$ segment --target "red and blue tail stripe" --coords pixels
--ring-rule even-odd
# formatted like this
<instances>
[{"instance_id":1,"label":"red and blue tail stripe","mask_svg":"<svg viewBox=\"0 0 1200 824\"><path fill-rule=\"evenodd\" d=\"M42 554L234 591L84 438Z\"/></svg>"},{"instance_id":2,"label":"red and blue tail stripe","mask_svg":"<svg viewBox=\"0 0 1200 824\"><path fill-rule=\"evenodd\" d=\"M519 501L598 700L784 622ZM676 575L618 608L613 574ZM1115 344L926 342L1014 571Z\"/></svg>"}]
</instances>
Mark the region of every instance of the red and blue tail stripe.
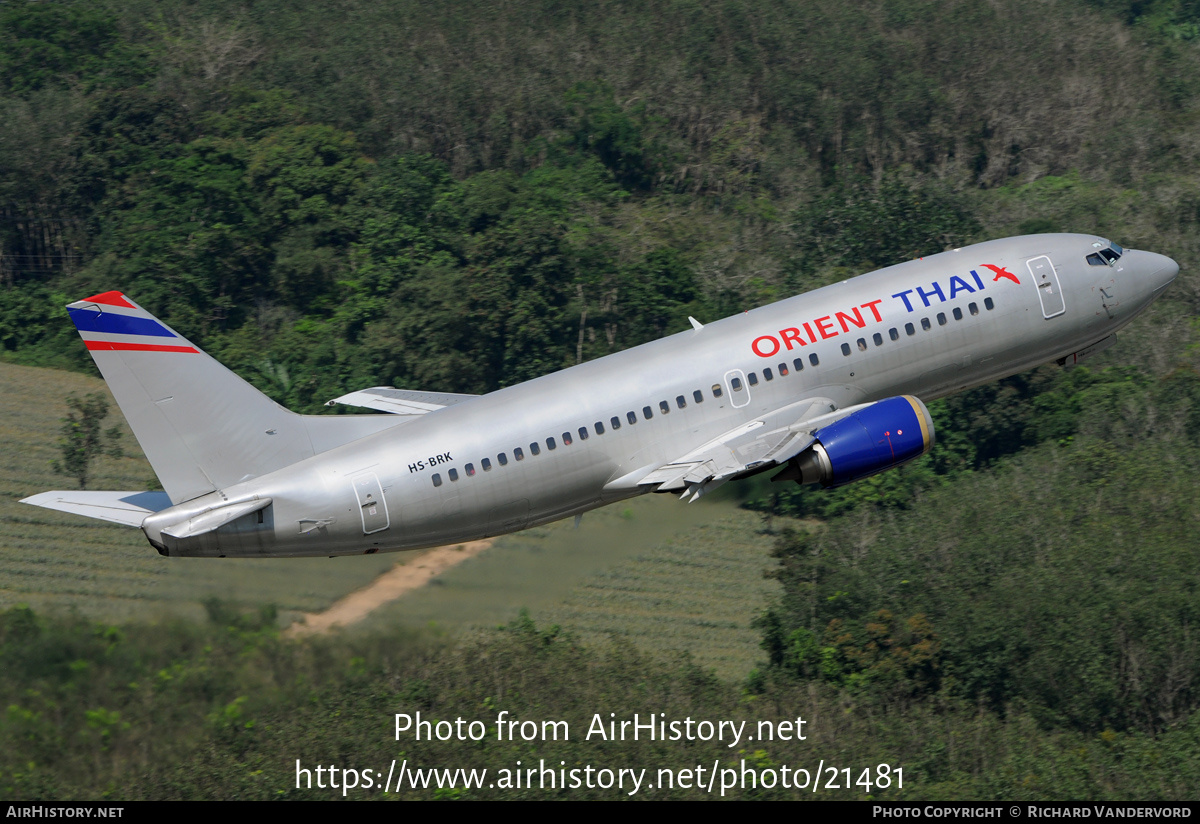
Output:
<instances>
[{"instance_id":1,"label":"red and blue tail stripe","mask_svg":"<svg viewBox=\"0 0 1200 824\"><path fill-rule=\"evenodd\" d=\"M137 351L198 353L198 349L119 292L110 291L72 303L67 307L71 319L90 351Z\"/></svg>"}]
</instances>

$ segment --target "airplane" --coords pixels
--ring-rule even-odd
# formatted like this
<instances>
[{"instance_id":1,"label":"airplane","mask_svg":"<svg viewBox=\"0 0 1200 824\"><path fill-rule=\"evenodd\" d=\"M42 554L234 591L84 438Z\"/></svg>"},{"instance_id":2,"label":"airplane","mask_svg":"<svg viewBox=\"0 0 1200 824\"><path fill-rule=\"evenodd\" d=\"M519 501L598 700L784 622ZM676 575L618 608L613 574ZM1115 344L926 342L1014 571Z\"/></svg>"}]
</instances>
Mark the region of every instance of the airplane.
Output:
<instances>
[{"instance_id":1,"label":"airplane","mask_svg":"<svg viewBox=\"0 0 1200 824\"><path fill-rule=\"evenodd\" d=\"M1178 263L1161 254L1126 249L1093 234L1040 234L988 241L895 265L707 324L690 317L692 329L481 396L375 387L352 392L328 402L368 408L382 414L297 415L274 402L120 292L105 292L68 305L70 315L161 483L162 492L52 491L25 498L26 503L140 528L161 555L220 557L331 556L422 548L500 535L561 519L646 492L676 493L691 501L729 481L776 469L775 480L836 487L908 462L931 449L935 432L925 401L1055 361L1067 367L1112 345L1117 331L1155 300L1179 273Z\"/></svg>"}]
</instances>

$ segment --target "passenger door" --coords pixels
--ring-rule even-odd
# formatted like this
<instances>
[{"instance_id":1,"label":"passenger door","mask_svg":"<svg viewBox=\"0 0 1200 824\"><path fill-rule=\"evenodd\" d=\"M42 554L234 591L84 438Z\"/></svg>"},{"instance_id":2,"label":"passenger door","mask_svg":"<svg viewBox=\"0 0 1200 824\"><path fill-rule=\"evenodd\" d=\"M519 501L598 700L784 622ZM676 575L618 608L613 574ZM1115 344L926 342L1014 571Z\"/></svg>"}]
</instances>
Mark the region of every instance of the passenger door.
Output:
<instances>
[{"instance_id":1,"label":"passenger door","mask_svg":"<svg viewBox=\"0 0 1200 824\"><path fill-rule=\"evenodd\" d=\"M1027 266L1037 288L1044 318L1049 319L1065 313L1065 302L1058 276L1053 264L1048 256L1044 255L1027 260Z\"/></svg>"}]
</instances>

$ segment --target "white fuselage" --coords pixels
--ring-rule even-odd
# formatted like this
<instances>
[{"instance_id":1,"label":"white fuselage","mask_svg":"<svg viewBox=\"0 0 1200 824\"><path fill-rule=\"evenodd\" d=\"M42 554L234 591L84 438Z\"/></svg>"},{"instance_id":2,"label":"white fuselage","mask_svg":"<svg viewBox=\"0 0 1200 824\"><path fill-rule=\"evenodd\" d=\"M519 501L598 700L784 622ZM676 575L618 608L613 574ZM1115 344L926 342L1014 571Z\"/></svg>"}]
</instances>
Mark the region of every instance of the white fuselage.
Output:
<instances>
[{"instance_id":1,"label":"white fuselage","mask_svg":"<svg viewBox=\"0 0 1200 824\"><path fill-rule=\"evenodd\" d=\"M269 495L272 505L205 535L166 541L168 554L222 556L332 555L417 548L513 532L650 490L637 482L644 470L663 465L733 428L808 397L827 398L840 408L907 393L927 400L1077 353L1106 339L1152 301L1179 270L1171 259L1150 252L1126 251L1117 261L1096 265L1085 259L1108 242L1088 235L1035 235L988 242L883 269L448 407L177 507L201 509L214 501ZM157 515L143 526L152 543L163 546Z\"/></svg>"}]
</instances>

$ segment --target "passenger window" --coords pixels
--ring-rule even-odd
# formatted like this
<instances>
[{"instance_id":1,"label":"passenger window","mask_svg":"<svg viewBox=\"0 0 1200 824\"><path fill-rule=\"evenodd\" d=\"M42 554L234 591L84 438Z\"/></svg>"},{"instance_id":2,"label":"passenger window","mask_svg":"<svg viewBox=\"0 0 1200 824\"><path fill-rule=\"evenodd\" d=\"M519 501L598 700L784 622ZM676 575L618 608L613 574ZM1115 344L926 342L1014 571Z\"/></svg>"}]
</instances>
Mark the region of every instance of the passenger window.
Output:
<instances>
[{"instance_id":1,"label":"passenger window","mask_svg":"<svg viewBox=\"0 0 1200 824\"><path fill-rule=\"evenodd\" d=\"M669 403L665 400L661 400L659 405L661 413L665 415L669 413L670 409Z\"/></svg>"},{"instance_id":2,"label":"passenger window","mask_svg":"<svg viewBox=\"0 0 1200 824\"><path fill-rule=\"evenodd\" d=\"M793 362L794 370L798 372L803 370L804 366L802 358L796 358Z\"/></svg>"},{"instance_id":3,"label":"passenger window","mask_svg":"<svg viewBox=\"0 0 1200 824\"><path fill-rule=\"evenodd\" d=\"M747 380L749 385L754 386L758 384L758 380L757 376L755 372L748 373Z\"/></svg>"},{"instance_id":4,"label":"passenger window","mask_svg":"<svg viewBox=\"0 0 1200 824\"><path fill-rule=\"evenodd\" d=\"M502 452L498 454L498 461L501 466L506 466L508 462L507 458L506 453Z\"/></svg>"},{"instance_id":5,"label":"passenger window","mask_svg":"<svg viewBox=\"0 0 1200 824\"><path fill-rule=\"evenodd\" d=\"M921 328L926 331L930 330L932 324L928 318L921 318Z\"/></svg>"},{"instance_id":6,"label":"passenger window","mask_svg":"<svg viewBox=\"0 0 1200 824\"><path fill-rule=\"evenodd\" d=\"M677 408L682 409L686 407L686 399L682 394L676 397Z\"/></svg>"},{"instance_id":7,"label":"passenger window","mask_svg":"<svg viewBox=\"0 0 1200 824\"><path fill-rule=\"evenodd\" d=\"M621 429L621 423L619 417L614 416L610 419L610 423L611 427L614 431Z\"/></svg>"},{"instance_id":8,"label":"passenger window","mask_svg":"<svg viewBox=\"0 0 1200 824\"><path fill-rule=\"evenodd\" d=\"M432 482L434 487L440 487L443 483L442 479L439 473L434 473L432 476Z\"/></svg>"},{"instance_id":9,"label":"passenger window","mask_svg":"<svg viewBox=\"0 0 1200 824\"><path fill-rule=\"evenodd\" d=\"M947 318L945 314L940 312L937 316L938 324L941 326L946 325L947 321Z\"/></svg>"},{"instance_id":10,"label":"passenger window","mask_svg":"<svg viewBox=\"0 0 1200 824\"><path fill-rule=\"evenodd\" d=\"M628 411L626 416L627 420L630 424L635 424L637 419L634 411Z\"/></svg>"},{"instance_id":11,"label":"passenger window","mask_svg":"<svg viewBox=\"0 0 1200 824\"><path fill-rule=\"evenodd\" d=\"M889 336L892 341L897 341L899 338L899 330L893 327L889 331Z\"/></svg>"},{"instance_id":12,"label":"passenger window","mask_svg":"<svg viewBox=\"0 0 1200 824\"><path fill-rule=\"evenodd\" d=\"M563 445L571 445L573 442L572 437L569 431L562 433L562 437Z\"/></svg>"},{"instance_id":13,"label":"passenger window","mask_svg":"<svg viewBox=\"0 0 1200 824\"><path fill-rule=\"evenodd\" d=\"M712 393L715 398L721 397L723 393L721 386L715 383L712 387Z\"/></svg>"},{"instance_id":14,"label":"passenger window","mask_svg":"<svg viewBox=\"0 0 1200 824\"><path fill-rule=\"evenodd\" d=\"M973 302L969 304L968 309L971 315L978 315L979 311L977 303Z\"/></svg>"},{"instance_id":15,"label":"passenger window","mask_svg":"<svg viewBox=\"0 0 1200 824\"><path fill-rule=\"evenodd\" d=\"M874 333L873 337L873 341L876 346L881 346L883 342L882 334L878 333Z\"/></svg>"},{"instance_id":16,"label":"passenger window","mask_svg":"<svg viewBox=\"0 0 1200 824\"><path fill-rule=\"evenodd\" d=\"M492 466L491 462L489 458L485 458L481 460L481 465L482 469L486 472L491 470Z\"/></svg>"},{"instance_id":17,"label":"passenger window","mask_svg":"<svg viewBox=\"0 0 1200 824\"><path fill-rule=\"evenodd\" d=\"M733 377L730 382L731 388L735 391L741 391L743 388L741 379L737 377Z\"/></svg>"},{"instance_id":18,"label":"passenger window","mask_svg":"<svg viewBox=\"0 0 1200 824\"><path fill-rule=\"evenodd\" d=\"M986 309L990 311L994 308L994 302L992 298L986 297L984 303Z\"/></svg>"},{"instance_id":19,"label":"passenger window","mask_svg":"<svg viewBox=\"0 0 1200 824\"><path fill-rule=\"evenodd\" d=\"M518 447L519 448L514 448L514 456L515 460L520 461L524 459L524 454L522 449Z\"/></svg>"},{"instance_id":20,"label":"passenger window","mask_svg":"<svg viewBox=\"0 0 1200 824\"><path fill-rule=\"evenodd\" d=\"M809 357L809 361L812 366L819 366L819 356L815 353L810 353Z\"/></svg>"},{"instance_id":21,"label":"passenger window","mask_svg":"<svg viewBox=\"0 0 1200 824\"><path fill-rule=\"evenodd\" d=\"M448 470L448 474L450 481L454 482L458 480L458 473L456 468L451 468Z\"/></svg>"},{"instance_id":22,"label":"passenger window","mask_svg":"<svg viewBox=\"0 0 1200 824\"><path fill-rule=\"evenodd\" d=\"M604 424L600 421L594 422L594 428L597 435L602 435L605 431Z\"/></svg>"},{"instance_id":23,"label":"passenger window","mask_svg":"<svg viewBox=\"0 0 1200 824\"><path fill-rule=\"evenodd\" d=\"M540 454L540 445L536 442L532 442L529 446L530 451L531 455L536 456Z\"/></svg>"},{"instance_id":24,"label":"passenger window","mask_svg":"<svg viewBox=\"0 0 1200 824\"><path fill-rule=\"evenodd\" d=\"M915 335L915 326L911 322L905 323L905 331L908 336L912 336Z\"/></svg>"},{"instance_id":25,"label":"passenger window","mask_svg":"<svg viewBox=\"0 0 1200 824\"><path fill-rule=\"evenodd\" d=\"M697 404L702 403L704 399L701 390L694 390L693 395L694 400Z\"/></svg>"},{"instance_id":26,"label":"passenger window","mask_svg":"<svg viewBox=\"0 0 1200 824\"><path fill-rule=\"evenodd\" d=\"M851 353L851 346L847 343L841 343L841 350L844 356L849 356Z\"/></svg>"},{"instance_id":27,"label":"passenger window","mask_svg":"<svg viewBox=\"0 0 1200 824\"><path fill-rule=\"evenodd\" d=\"M588 428L584 427L580 427L578 430L579 436L581 440L587 440L589 436Z\"/></svg>"},{"instance_id":28,"label":"passenger window","mask_svg":"<svg viewBox=\"0 0 1200 824\"><path fill-rule=\"evenodd\" d=\"M552 450L556 449L557 444L555 438L551 437L546 438L546 443L548 450Z\"/></svg>"},{"instance_id":29,"label":"passenger window","mask_svg":"<svg viewBox=\"0 0 1200 824\"><path fill-rule=\"evenodd\" d=\"M652 418L653 414L650 406L645 406L642 411L643 411L644 418L648 420Z\"/></svg>"},{"instance_id":30,"label":"passenger window","mask_svg":"<svg viewBox=\"0 0 1200 824\"><path fill-rule=\"evenodd\" d=\"M773 373L770 367L763 369L764 379L769 382L773 380Z\"/></svg>"},{"instance_id":31,"label":"passenger window","mask_svg":"<svg viewBox=\"0 0 1200 824\"><path fill-rule=\"evenodd\" d=\"M781 377L785 377L789 375L787 364L782 362L778 364L778 370Z\"/></svg>"},{"instance_id":32,"label":"passenger window","mask_svg":"<svg viewBox=\"0 0 1200 824\"><path fill-rule=\"evenodd\" d=\"M863 338L857 339L857 344L858 348L862 351L866 351L868 347L866 340Z\"/></svg>"},{"instance_id":33,"label":"passenger window","mask_svg":"<svg viewBox=\"0 0 1200 824\"><path fill-rule=\"evenodd\" d=\"M959 306L953 309L953 315L956 320L962 320L963 316L962 310Z\"/></svg>"},{"instance_id":34,"label":"passenger window","mask_svg":"<svg viewBox=\"0 0 1200 824\"><path fill-rule=\"evenodd\" d=\"M465 469L467 476L475 476L475 469L472 463L468 463L465 465Z\"/></svg>"}]
</instances>

